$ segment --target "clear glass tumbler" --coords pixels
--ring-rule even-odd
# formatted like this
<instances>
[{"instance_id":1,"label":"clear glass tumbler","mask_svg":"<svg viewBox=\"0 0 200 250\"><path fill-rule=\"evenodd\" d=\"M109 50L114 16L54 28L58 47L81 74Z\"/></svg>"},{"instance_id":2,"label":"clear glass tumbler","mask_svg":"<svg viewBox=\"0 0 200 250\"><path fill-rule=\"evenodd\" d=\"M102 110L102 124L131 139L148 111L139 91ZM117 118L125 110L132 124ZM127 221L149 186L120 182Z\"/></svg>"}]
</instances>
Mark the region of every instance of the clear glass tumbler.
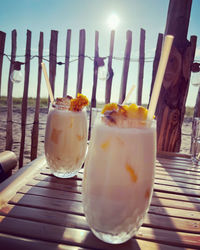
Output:
<instances>
[{"instance_id":1,"label":"clear glass tumbler","mask_svg":"<svg viewBox=\"0 0 200 250\"><path fill-rule=\"evenodd\" d=\"M193 120L192 131L192 148L191 146L192 152L191 152L192 154L192 160L195 165L200 165L200 119L199 117L195 117Z\"/></svg>"},{"instance_id":2,"label":"clear glass tumbler","mask_svg":"<svg viewBox=\"0 0 200 250\"><path fill-rule=\"evenodd\" d=\"M86 111L73 112L60 105L51 105L48 115L46 127L45 138L45 154L47 162L53 175L62 178L68 178L72 177L77 174L81 167L85 159L86 152L87 146L87 118Z\"/></svg>"},{"instance_id":3,"label":"clear glass tumbler","mask_svg":"<svg viewBox=\"0 0 200 250\"><path fill-rule=\"evenodd\" d=\"M200 138L196 139L194 138L192 142L192 160L193 164L198 165L200 165Z\"/></svg>"},{"instance_id":4,"label":"clear glass tumbler","mask_svg":"<svg viewBox=\"0 0 200 250\"><path fill-rule=\"evenodd\" d=\"M156 152L156 121L135 121L135 127L120 128L106 125L100 118L94 126L85 165L83 183L83 202L84 212L88 223L92 231L97 237L105 242L115 244L123 243L131 238L136 233L143 222L143 219L147 212L151 201L154 179Z\"/></svg>"}]
</instances>

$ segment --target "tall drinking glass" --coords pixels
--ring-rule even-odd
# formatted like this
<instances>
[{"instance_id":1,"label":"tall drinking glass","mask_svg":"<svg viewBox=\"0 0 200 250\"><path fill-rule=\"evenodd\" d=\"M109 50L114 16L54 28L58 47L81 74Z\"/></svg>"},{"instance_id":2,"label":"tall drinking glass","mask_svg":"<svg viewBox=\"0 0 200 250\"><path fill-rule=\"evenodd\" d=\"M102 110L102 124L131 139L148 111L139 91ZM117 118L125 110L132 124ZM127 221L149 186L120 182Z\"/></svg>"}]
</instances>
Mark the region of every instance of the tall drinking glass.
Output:
<instances>
[{"instance_id":1,"label":"tall drinking glass","mask_svg":"<svg viewBox=\"0 0 200 250\"><path fill-rule=\"evenodd\" d=\"M100 239L106 242L114 244L122 243L130 239L138 230L141 225L149 207L152 195L153 188L156 153L156 121L134 121L129 122L135 127L124 127L108 126L99 118L93 130L88 153L86 160L83 183L83 202L84 212L88 223L93 233Z\"/></svg>"},{"instance_id":2,"label":"tall drinking glass","mask_svg":"<svg viewBox=\"0 0 200 250\"><path fill-rule=\"evenodd\" d=\"M195 117L193 120L192 131L192 153L191 151L192 155L192 160L195 165L199 165L200 163L200 119L199 117Z\"/></svg>"},{"instance_id":3,"label":"tall drinking glass","mask_svg":"<svg viewBox=\"0 0 200 250\"><path fill-rule=\"evenodd\" d=\"M86 152L87 144L87 120L86 111L80 111L78 112L70 111L61 105L56 105L51 105L48 115L46 127L45 138L45 154L47 162L53 175L62 178L68 178L72 177L77 174L81 167L84 161Z\"/></svg>"}]
</instances>

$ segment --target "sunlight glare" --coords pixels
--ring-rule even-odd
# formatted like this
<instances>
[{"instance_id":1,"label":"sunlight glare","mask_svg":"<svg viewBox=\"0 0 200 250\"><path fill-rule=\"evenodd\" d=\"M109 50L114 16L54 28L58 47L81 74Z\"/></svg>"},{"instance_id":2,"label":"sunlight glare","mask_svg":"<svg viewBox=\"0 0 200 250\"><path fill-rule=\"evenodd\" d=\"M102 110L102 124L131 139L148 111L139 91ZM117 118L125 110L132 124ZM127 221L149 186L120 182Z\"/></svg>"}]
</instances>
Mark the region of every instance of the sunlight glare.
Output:
<instances>
[{"instance_id":1,"label":"sunlight glare","mask_svg":"<svg viewBox=\"0 0 200 250\"><path fill-rule=\"evenodd\" d=\"M120 21L118 16L115 14L113 14L109 16L107 20L108 27L113 30L115 30L119 24L119 20Z\"/></svg>"}]
</instances>

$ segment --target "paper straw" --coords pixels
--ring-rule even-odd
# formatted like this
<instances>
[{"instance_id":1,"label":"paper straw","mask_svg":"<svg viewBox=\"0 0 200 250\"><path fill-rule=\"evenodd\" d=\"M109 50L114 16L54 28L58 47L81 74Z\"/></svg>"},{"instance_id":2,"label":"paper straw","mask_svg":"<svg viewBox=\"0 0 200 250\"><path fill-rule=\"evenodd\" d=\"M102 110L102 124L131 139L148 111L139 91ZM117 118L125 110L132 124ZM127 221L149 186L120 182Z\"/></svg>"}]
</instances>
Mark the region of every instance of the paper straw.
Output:
<instances>
[{"instance_id":1,"label":"paper straw","mask_svg":"<svg viewBox=\"0 0 200 250\"><path fill-rule=\"evenodd\" d=\"M175 36L170 35L166 35L164 41L164 45L163 43L161 55L157 72L155 80L151 98L149 108L148 114L148 118L149 120L153 119L154 114L156 109L157 104L159 95L160 93L161 86L165 72L169 56L171 49L172 44L174 37Z\"/></svg>"},{"instance_id":2,"label":"paper straw","mask_svg":"<svg viewBox=\"0 0 200 250\"><path fill-rule=\"evenodd\" d=\"M42 62L41 64L42 68L46 83L48 92L49 94L50 100L52 104L54 101L54 99L51 87L47 73L45 65L46 64Z\"/></svg>"},{"instance_id":3,"label":"paper straw","mask_svg":"<svg viewBox=\"0 0 200 250\"><path fill-rule=\"evenodd\" d=\"M130 97L130 96L135 88L135 85L133 85L129 91L127 95L122 104L123 106L126 102L127 104L127 102Z\"/></svg>"}]
</instances>

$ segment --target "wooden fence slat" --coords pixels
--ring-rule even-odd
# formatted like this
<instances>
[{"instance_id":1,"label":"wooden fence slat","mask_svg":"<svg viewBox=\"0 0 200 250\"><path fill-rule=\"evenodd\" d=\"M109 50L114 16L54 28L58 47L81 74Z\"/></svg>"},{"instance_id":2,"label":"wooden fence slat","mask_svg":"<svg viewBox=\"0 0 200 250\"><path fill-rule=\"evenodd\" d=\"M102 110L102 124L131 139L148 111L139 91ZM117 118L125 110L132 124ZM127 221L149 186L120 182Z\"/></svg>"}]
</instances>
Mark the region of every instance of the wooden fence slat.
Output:
<instances>
[{"instance_id":1,"label":"wooden fence slat","mask_svg":"<svg viewBox=\"0 0 200 250\"><path fill-rule=\"evenodd\" d=\"M97 60L99 56L99 50L98 46L99 40L99 33L97 30L95 33L95 46L94 59L94 63L93 80L93 84L92 95L90 107L90 113L89 122L88 139L90 139L91 130L92 114L92 108L95 107L96 107L96 90L97 86L98 70L98 65Z\"/></svg>"},{"instance_id":2,"label":"wooden fence slat","mask_svg":"<svg viewBox=\"0 0 200 250\"><path fill-rule=\"evenodd\" d=\"M20 169L23 165L24 148L25 144L26 125L27 115L28 94L29 82L30 63L31 49L31 31L29 30L27 30L27 35L26 33L27 38L26 42L26 46L25 65L25 70L24 89L22 102L21 117L21 137L20 150L19 163L19 167Z\"/></svg>"},{"instance_id":3,"label":"wooden fence slat","mask_svg":"<svg viewBox=\"0 0 200 250\"><path fill-rule=\"evenodd\" d=\"M107 80L106 81L105 98L105 103L109 103L110 102L111 92L112 83L113 75L112 62L114 46L115 31L113 30L111 31L110 42L110 50L108 60L108 70L107 68L109 76Z\"/></svg>"},{"instance_id":4,"label":"wooden fence slat","mask_svg":"<svg viewBox=\"0 0 200 250\"><path fill-rule=\"evenodd\" d=\"M4 51L5 45L6 33L5 33L1 31L0 32L0 97L1 95L1 86L2 70L3 61Z\"/></svg>"},{"instance_id":5,"label":"wooden fence slat","mask_svg":"<svg viewBox=\"0 0 200 250\"><path fill-rule=\"evenodd\" d=\"M49 48L49 79L51 86L53 94L54 96L55 84L56 71L57 61L57 49L58 35L58 31L52 30L51 31L51 36ZM50 103L50 98L49 101Z\"/></svg>"},{"instance_id":6,"label":"wooden fence slat","mask_svg":"<svg viewBox=\"0 0 200 250\"><path fill-rule=\"evenodd\" d=\"M126 34L126 45L124 57L124 62L122 75L120 91L119 100L120 105L124 100L126 95L126 93L127 81L129 68L130 58L131 51L132 45L132 33L129 29Z\"/></svg>"},{"instance_id":7,"label":"wooden fence slat","mask_svg":"<svg viewBox=\"0 0 200 250\"><path fill-rule=\"evenodd\" d=\"M137 100L137 105L142 105L142 95L143 83L144 69L145 53L145 31L146 30L142 29L140 31L140 40L139 57L139 66L138 79L138 83Z\"/></svg>"},{"instance_id":8,"label":"wooden fence slat","mask_svg":"<svg viewBox=\"0 0 200 250\"><path fill-rule=\"evenodd\" d=\"M153 63L152 78L151 87L149 97L149 104L150 102L151 96L155 80L156 74L158 67L159 62L161 54L162 44L163 38L163 34L159 33L157 41L157 43L154 59Z\"/></svg>"},{"instance_id":9,"label":"wooden fence slat","mask_svg":"<svg viewBox=\"0 0 200 250\"><path fill-rule=\"evenodd\" d=\"M85 51L85 39L86 41L85 35L86 37L85 32L85 31L83 28L81 31L80 29L79 40L79 53L78 68L77 79L77 83L76 96L77 94L77 93L81 93L82 91L83 74L84 67Z\"/></svg>"},{"instance_id":10,"label":"wooden fence slat","mask_svg":"<svg viewBox=\"0 0 200 250\"><path fill-rule=\"evenodd\" d=\"M6 136L6 150L12 150L13 138L13 132L12 121L13 103L12 93L13 91L13 84L10 78L13 68L13 62L15 61L17 44L17 34L16 30L13 30L12 33L12 40L11 57L10 70L9 68L8 82L7 101L7 117Z\"/></svg>"},{"instance_id":11,"label":"wooden fence slat","mask_svg":"<svg viewBox=\"0 0 200 250\"><path fill-rule=\"evenodd\" d=\"M67 95L68 82L69 66L70 53L71 37L71 29L68 29L67 32L66 46L65 61L65 65L64 80L63 95L63 97Z\"/></svg>"},{"instance_id":12,"label":"wooden fence slat","mask_svg":"<svg viewBox=\"0 0 200 250\"><path fill-rule=\"evenodd\" d=\"M43 32L40 32L39 44L38 49L39 53L38 62L38 75L37 92L35 109L34 122L32 130L31 145L31 161L35 159L37 156L38 141L39 129L39 116L40 102L40 98L41 80L41 76L42 70L41 65L43 53Z\"/></svg>"},{"instance_id":13,"label":"wooden fence slat","mask_svg":"<svg viewBox=\"0 0 200 250\"><path fill-rule=\"evenodd\" d=\"M95 33L95 47L94 60L94 64L93 81L92 97L91 100L91 107L96 107L96 91L97 85L98 69L98 65L97 60L99 56L99 50L98 46L99 38L99 33L97 30Z\"/></svg>"}]
</instances>

